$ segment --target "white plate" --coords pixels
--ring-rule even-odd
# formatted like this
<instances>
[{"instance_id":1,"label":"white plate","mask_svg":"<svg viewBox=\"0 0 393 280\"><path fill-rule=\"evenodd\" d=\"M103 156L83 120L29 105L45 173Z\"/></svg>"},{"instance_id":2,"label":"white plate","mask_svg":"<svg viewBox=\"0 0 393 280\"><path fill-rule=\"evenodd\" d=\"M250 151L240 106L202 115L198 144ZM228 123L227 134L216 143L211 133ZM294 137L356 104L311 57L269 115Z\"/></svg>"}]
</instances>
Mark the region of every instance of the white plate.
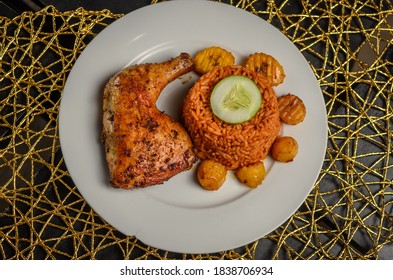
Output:
<instances>
[{"instance_id":1,"label":"white plate","mask_svg":"<svg viewBox=\"0 0 393 280\"><path fill-rule=\"evenodd\" d=\"M213 2L192 0L163 2L139 9L114 22L94 38L77 60L67 80L61 103L59 121L61 147L67 167L80 192L92 208L111 225L126 235L134 235L146 244L169 251L187 253L211 253L239 247L261 238L279 226L295 212L308 195L319 173L325 154L327 135L327 118L322 93L314 75L305 59L295 46L275 28L251 13L229 5ZM195 180L195 168L175 176L162 185L130 191L111 188L108 182L108 174L100 137L101 131L101 112L103 86L112 75L128 65L146 62L161 62L186 51L194 56L198 50L212 45L219 45L233 52L239 64L251 53L263 51L272 55L283 65L286 73L285 83L276 88L277 96L289 92L302 97L307 109L307 116L304 122L296 126L283 126L282 134L291 135L299 141L299 153L294 162L283 164L267 160L268 175L262 185L254 190L238 183L233 175L229 176L223 187L217 192L204 191ZM175 117L181 100L196 78L196 74L186 74L166 87L158 101L158 107Z\"/></svg>"}]
</instances>

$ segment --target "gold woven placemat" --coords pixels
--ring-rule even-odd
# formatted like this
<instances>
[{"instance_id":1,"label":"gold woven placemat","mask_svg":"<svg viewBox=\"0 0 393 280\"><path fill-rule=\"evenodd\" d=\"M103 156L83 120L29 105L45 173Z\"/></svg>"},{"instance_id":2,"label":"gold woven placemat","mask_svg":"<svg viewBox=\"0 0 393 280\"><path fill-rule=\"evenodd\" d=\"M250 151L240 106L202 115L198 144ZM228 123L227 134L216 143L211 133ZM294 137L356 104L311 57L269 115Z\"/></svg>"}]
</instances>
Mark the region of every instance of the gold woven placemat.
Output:
<instances>
[{"instance_id":1,"label":"gold woven placemat","mask_svg":"<svg viewBox=\"0 0 393 280\"><path fill-rule=\"evenodd\" d=\"M278 259L376 259L384 245L393 241L393 185L392 121L393 57L393 4L389 1L352 1L301 1L263 1L239 0L235 1L221 1L249 11L263 18L281 30L301 51L309 62L321 86L326 102L329 129L328 148L321 173L310 195L297 212L279 228L267 236L244 247L214 254L188 255L163 251L145 245L135 238L124 236L103 221L86 203L69 176L61 154L57 123L62 90L67 76L79 54L94 37L109 24L122 16L106 10L98 12L88 11L81 8L74 11L60 12L50 6L36 13L28 12L12 19L0 18L0 258L5 259L251 259L259 258Z\"/></svg>"}]
</instances>

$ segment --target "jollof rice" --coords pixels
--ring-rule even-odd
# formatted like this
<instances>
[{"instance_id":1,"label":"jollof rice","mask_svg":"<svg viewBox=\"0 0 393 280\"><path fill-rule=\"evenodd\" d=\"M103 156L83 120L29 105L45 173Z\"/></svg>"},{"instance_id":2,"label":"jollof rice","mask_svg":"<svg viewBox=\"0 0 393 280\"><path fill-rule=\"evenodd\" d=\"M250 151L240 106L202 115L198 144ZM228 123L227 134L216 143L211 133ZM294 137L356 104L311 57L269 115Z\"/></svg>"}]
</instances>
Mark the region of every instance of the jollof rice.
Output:
<instances>
[{"instance_id":1,"label":"jollof rice","mask_svg":"<svg viewBox=\"0 0 393 280\"><path fill-rule=\"evenodd\" d=\"M197 155L203 159L212 159L219 162L224 165L229 169L235 169L242 166L246 166L265 159L267 156L271 146L280 131L280 123L277 99L272 88L264 75L240 66L227 66L225 67L218 67L203 75L195 84L191 89L185 99L183 110L184 123L194 143ZM211 92L215 85L222 79L232 75L242 75L250 78L256 83L260 90L263 97L261 108L253 118L246 122L239 124L229 124L222 121L215 116L212 111L210 105L210 98Z\"/></svg>"}]
</instances>

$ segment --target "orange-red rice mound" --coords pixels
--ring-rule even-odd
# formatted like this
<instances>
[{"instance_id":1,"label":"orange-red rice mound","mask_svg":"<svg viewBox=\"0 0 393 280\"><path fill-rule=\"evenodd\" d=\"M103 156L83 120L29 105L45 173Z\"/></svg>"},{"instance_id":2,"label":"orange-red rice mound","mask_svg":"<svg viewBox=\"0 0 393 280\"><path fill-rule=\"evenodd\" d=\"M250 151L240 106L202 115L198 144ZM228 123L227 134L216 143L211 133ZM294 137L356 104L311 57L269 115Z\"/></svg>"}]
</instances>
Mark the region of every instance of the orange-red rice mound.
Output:
<instances>
[{"instance_id":1,"label":"orange-red rice mound","mask_svg":"<svg viewBox=\"0 0 393 280\"><path fill-rule=\"evenodd\" d=\"M277 98L272 88L264 75L237 65L233 66L218 67L205 74L196 82L187 95L184 102L183 111L184 123L194 143L196 152L199 157L203 159L212 159L221 163L229 169L235 169L242 166L246 166L265 159L269 152L270 148L280 131L280 123ZM260 90L262 95L262 104L260 109L254 117L248 121L240 124L229 124L222 121L213 114L210 104L210 98L211 92L215 85L222 79L232 75L242 75L250 78L256 83Z\"/></svg>"}]
</instances>

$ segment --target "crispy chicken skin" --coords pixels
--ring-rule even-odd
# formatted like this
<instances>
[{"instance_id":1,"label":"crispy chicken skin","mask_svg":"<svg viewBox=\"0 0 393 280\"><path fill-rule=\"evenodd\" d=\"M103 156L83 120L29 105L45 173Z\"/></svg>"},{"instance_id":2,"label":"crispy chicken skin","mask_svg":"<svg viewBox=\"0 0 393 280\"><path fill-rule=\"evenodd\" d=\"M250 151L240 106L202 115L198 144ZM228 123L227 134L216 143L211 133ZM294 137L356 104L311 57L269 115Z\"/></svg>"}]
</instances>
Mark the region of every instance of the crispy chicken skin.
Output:
<instances>
[{"instance_id":1,"label":"crispy chicken skin","mask_svg":"<svg viewBox=\"0 0 393 280\"><path fill-rule=\"evenodd\" d=\"M118 188L132 189L162 183L180 172L190 169L196 161L196 157L192 149L192 142L182 125L166 114L157 109L155 103L165 86L180 76L192 70L193 66L192 58L187 53L181 53L179 56L165 62L152 64L142 64L129 67L123 70L111 78L105 86L103 100L103 126L102 139L104 144L106 157L109 169L111 186Z\"/></svg>"}]
</instances>

